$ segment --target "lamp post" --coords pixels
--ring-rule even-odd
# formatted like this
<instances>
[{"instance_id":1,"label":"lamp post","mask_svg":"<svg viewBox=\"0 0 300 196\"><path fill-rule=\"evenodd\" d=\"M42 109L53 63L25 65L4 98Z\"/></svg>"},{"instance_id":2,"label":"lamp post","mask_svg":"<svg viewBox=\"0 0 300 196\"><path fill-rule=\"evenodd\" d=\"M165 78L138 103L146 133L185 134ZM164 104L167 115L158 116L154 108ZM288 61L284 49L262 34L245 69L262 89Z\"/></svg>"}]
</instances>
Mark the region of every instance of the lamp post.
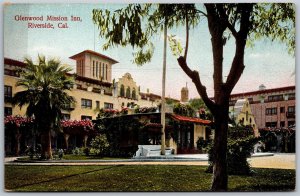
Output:
<instances>
[{"instance_id":1,"label":"lamp post","mask_svg":"<svg viewBox=\"0 0 300 196\"><path fill-rule=\"evenodd\" d=\"M163 66L162 83L162 89L161 106L161 122L162 126L161 139L161 155L165 155L165 109L166 111L165 104L165 91L166 73L166 57L167 39L167 17L165 18L164 31L164 43L163 60Z\"/></svg>"}]
</instances>

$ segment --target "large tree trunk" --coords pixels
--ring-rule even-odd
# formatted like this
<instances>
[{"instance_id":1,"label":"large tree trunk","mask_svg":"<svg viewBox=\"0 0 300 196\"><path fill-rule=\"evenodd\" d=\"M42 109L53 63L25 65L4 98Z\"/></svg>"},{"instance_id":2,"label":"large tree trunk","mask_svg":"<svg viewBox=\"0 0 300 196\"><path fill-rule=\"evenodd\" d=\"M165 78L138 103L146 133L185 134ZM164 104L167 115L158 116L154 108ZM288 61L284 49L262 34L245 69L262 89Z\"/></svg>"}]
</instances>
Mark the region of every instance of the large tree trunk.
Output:
<instances>
[{"instance_id":1,"label":"large tree trunk","mask_svg":"<svg viewBox=\"0 0 300 196\"><path fill-rule=\"evenodd\" d=\"M15 136L16 144L15 142L15 147L16 151L15 149L15 155L18 156L19 156L20 152L20 142L21 134L19 130L19 128L15 128L17 129Z\"/></svg>"},{"instance_id":2,"label":"large tree trunk","mask_svg":"<svg viewBox=\"0 0 300 196\"><path fill-rule=\"evenodd\" d=\"M211 190L214 191L227 191L228 182L227 161L227 151L228 129L228 106L224 105L219 105L217 112L215 116L215 134L214 138L213 157L213 180Z\"/></svg>"},{"instance_id":3,"label":"large tree trunk","mask_svg":"<svg viewBox=\"0 0 300 196\"><path fill-rule=\"evenodd\" d=\"M41 153L41 159L50 159L54 158L52 157L51 140L51 125L49 126L43 126L43 129L41 133L41 148L42 146Z\"/></svg>"},{"instance_id":4,"label":"large tree trunk","mask_svg":"<svg viewBox=\"0 0 300 196\"><path fill-rule=\"evenodd\" d=\"M206 87L202 85L199 73L190 69L188 66L184 57L179 57L178 62L183 71L191 78L195 85L199 94L212 113L215 119L215 133L213 155L213 176L212 191L226 191L228 184L227 163L227 159L226 155L227 151L228 115L230 94L240 77L244 69L244 54L245 46L250 27L250 14L253 8L253 4L242 4L238 9L241 15L239 31L235 30L236 23L228 20L229 16L224 7L223 4L205 4L206 9L207 11L208 25L211 36L213 59L213 65L214 71L213 75L214 81L214 101L210 100L206 91ZM226 29L229 29L236 41L235 55L233 59L232 63L226 82L223 82L223 47L224 43L223 34Z\"/></svg>"}]
</instances>

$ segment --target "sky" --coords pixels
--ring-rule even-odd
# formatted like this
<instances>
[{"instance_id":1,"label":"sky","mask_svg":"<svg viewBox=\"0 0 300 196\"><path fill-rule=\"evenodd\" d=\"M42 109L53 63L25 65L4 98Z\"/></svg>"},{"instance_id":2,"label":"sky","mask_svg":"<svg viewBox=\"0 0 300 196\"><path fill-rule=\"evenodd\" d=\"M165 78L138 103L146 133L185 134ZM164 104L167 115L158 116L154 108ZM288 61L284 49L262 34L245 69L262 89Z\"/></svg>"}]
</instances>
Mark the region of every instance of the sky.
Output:
<instances>
[{"instance_id":1,"label":"sky","mask_svg":"<svg viewBox=\"0 0 300 196\"><path fill-rule=\"evenodd\" d=\"M141 88L141 91L145 93L148 88L151 93L161 94L161 88L163 56L163 38L162 33L152 38L155 48L155 52L151 62L141 66L137 66L132 62L133 58L132 54L134 50L130 47L116 47L103 51L102 46L105 42L104 38L100 38L92 20L92 9L107 9L114 10L124 6L120 4L20 4L4 6L4 57L10 58L22 61L26 57L31 57L33 60L37 58L38 54L44 54L47 58L52 57L59 58L63 64L68 64L75 69L75 61L68 58L84 50L90 49L113 58L120 62L112 66L112 78L120 78L127 72L131 73L133 78ZM254 48L246 48L245 55L245 68L243 74L234 89L232 93L240 93L258 90L258 85L263 84L268 88L274 88L295 85L295 57L288 54L286 46L278 42L272 42L266 38L255 42ZM210 36L205 17L197 27L191 30L190 35L189 50L187 62L191 68L199 71L202 82L207 88L208 95L213 97L213 63ZM166 96L179 99L181 88L187 85L189 89L189 97L194 98L199 97L195 87L191 80L180 68L175 57L168 47L167 56L167 69ZM35 23L46 23L45 18L49 15L66 17L77 16L81 18L81 22L76 22L68 21L68 28L63 29L56 27L59 22L52 22L56 28L54 29L29 29L27 26L27 21L16 21L16 16L43 16L45 21ZM226 80L234 53L235 45L233 38L224 46L224 80ZM168 30L168 34L175 35L185 44L185 31L184 27L173 28Z\"/></svg>"}]
</instances>

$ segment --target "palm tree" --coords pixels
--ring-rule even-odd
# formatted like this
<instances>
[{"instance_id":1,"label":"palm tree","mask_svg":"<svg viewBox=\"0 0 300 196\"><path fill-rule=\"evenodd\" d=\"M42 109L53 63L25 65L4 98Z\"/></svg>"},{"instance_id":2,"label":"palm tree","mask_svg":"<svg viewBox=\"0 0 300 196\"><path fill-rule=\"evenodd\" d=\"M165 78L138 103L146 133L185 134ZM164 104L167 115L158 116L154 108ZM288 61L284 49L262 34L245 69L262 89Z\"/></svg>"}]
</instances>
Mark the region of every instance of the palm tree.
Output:
<instances>
[{"instance_id":1,"label":"palm tree","mask_svg":"<svg viewBox=\"0 0 300 196\"><path fill-rule=\"evenodd\" d=\"M25 70L21 72L19 81L16 84L16 86L22 86L26 90L18 92L14 95L12 103L19 106L19 107L28 106L26 113L28 117L34 116L37 124L37 130L41 136L41 140L42 152L41 157L44 159L52 159L51 140L51 132L56 127L60 125L61 111L67 104L75 103L75 99L67 94L66 91L71 89L74 82L74 78L66 74L73 69L65 66L61 66L59 61L55 59L51 59L46 62L45 57L38 55L38 64L34 64L32 60L28 58L25 58L26 67Z\"/></svg>"}]
</instances>

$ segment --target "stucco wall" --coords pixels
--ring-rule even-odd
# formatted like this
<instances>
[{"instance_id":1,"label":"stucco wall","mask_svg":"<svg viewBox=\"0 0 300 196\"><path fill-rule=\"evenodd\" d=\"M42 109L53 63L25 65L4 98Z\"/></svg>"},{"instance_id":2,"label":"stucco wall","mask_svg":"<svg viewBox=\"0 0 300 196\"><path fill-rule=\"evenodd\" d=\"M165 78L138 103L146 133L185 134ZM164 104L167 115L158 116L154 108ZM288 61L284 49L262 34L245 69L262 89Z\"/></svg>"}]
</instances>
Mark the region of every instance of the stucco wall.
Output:
<instances>
[{"instance_id":1,"label":"stucco wall","mask_svg":"<svg viewBox=\"0 0 300 196\"><path fill-rule=\"evenodd\" d=\"M206 126L194 124L194 144L195 148L197 146L197 142L199 138L199 137L203 137L204 140L206 140L206 131L205 133Z\"/></svg>"}]
</instances>

